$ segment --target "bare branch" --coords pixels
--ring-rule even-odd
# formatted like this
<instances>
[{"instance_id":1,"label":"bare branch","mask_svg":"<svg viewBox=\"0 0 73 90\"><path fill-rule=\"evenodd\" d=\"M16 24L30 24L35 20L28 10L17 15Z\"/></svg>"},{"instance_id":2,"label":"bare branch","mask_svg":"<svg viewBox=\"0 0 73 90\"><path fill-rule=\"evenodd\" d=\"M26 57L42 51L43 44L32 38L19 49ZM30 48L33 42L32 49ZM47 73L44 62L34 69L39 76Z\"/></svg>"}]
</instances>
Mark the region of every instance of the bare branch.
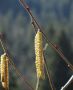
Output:
<instances>
[{"instance_id":1,"label":"bare branch","mask_svg":"<svg viewBox=\"0 0 73 90\"><path fill-rule=\"evenodd\" d=\"M68 81L61 89L61 90L65 90L71 83L73 80L73 74L70 79Z\"/></svg>"},{"instance_id":2,"label":"bare branch","mask_svg":"<svg viewBox=\"0 0 73 90\"><path fill-rule=\"evenodd\" d=\"M56 48L54 43L51 42L51 39L50 41L44 32L43 33L44 29L43 31L42 29L36 20L31 11L29 7L24 1L25 0L19 0L23 7L28 13L36 25L37 29L38 27L42 33L44 38L50 47L52 47L54 51L55 50L57 52L67 65L73 72L73 66L66 57L65 57L60 48L56 47L58 48Z\"/></svg>"}]
</instances>

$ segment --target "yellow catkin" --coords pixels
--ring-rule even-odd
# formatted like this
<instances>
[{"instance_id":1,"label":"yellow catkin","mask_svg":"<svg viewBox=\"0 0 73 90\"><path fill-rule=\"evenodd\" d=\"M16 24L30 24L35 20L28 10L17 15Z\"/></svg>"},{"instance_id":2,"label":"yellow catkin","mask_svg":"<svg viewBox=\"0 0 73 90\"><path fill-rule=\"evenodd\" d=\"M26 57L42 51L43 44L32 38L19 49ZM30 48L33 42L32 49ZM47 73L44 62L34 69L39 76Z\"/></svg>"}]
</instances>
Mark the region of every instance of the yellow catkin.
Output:
<instances>
[{"instance_id":1,"label":"yellow catkin","mask_svg":"<svg viewBox=\"0 0 73 90\"><path fill-rule=\"evenodd\" d=\"M8 60L9 60L7 56L6 57L6 53L5 52L2 56L1 54L1 81L3 88L6 88L4 89L9 90L9 78L8 65Z\"/></svg>"},{"instance_id":2,"label":"yellow catkin","mask_svg":"<svg viewBox=\"0 0 73 90\"><path fill-rule=\"evenodd\" d=\"M43 44L42 39L42 33L38 30L35 37L35 49L36 61L35 62L36 66L37 78L42 78L43 80L45 76L44 73L44 62L43 51L43 47L42 42Z\"/></svg>"}]
</instances>

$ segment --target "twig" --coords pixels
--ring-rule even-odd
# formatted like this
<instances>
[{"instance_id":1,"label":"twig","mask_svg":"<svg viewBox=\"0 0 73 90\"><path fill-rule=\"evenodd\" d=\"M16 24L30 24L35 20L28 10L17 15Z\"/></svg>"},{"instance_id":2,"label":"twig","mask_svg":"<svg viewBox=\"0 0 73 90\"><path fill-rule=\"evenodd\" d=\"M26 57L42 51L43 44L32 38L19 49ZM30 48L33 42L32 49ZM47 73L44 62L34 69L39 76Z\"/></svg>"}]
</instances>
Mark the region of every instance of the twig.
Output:
<instances>
[{"instance_id":1,"label":"twig","mask_svg":"<svg viewBox=\"0 0 73 90\"><path fill-rule=\"evenodd\" d=\"M61 51L60 48L56 48L54 44L50 41L42 30L35 18L32 14L30 9L28 5L26 3L25 4L23 0L19 0L22 5L24 8L28 13L35 23L37 27L38 28L39 28L42 33L44 38L48 44L48 46L49 44L51 48L52 47L60 56L71 70L73 71L73 66L69 61L64 55Z\"/></svg>"},{"instance_id":2,"label":"twig","mask_svg":"<svg viewBox=\"0 0 73 90\"><path fill-rule=\"evenodd\" d=\"M49 71L48 70L47 62L46 61L45 56L44 54L44 58L45 66L46 70L49 81L49 82L51 89L52 90L56 90L52 81L52 79Z\"/></svg>"},{"instance_id":3,"label":"twig","mask_svg":"<svg viewBox=\"0 0 73 90\"><path fill-rule=\"evenodd\" d=\"M39 84L39 78L37 78L36 90L38 90Z\"/></svg>"},{"instance_id":4,"label":"twig","mask_svg":"<svg viewBox=\"0 0 73 90\"><path fill-rule=\"evenodd\" d=\"M43 49L45 52L46 48L47 50L48 44L46 43Z\"/></svg>"},{"instance_id":5,"label":"twig","mask_svg":"<svg viewBox=\"0 0 73 90\"><path fill-rule=\"evenodd\" d=\"M47 74L49 82L51 89L51 90L55 90L55 88L53 84L52 79L50 75L50 71L49 73L48 68L45 56L44 54L44 61L45 65L44 63ZM34 28L35 32L36 33L38 29L37 30L36 26L34 22L32 24ZM37 78L36 89L37 90L38 90L39 80L39 78ZM47 43L44 49L43 47L43 51L45 51L47 47Z\"/></svg>"},{"instance_id":6,"label":"twig","mask_svg":"<svg viewBox=\"0 0 73 90\"><path fill-rule=\"evenodd\" d=\"M32 20L31 20L33 27L35 31L35 34L37 32L38 28L36 26L34 21Z\"/></svg>"},{"instance_id":7,"label":"twig","mask_svg":"<svg viewBox=\"0 0 73 90\"><path fill-rule=\"evenodd\" d=\"M73 74L70 79L68 81L61 89L61 90L65 90L73 80Z\"/></svg>"},{"instance_id":8,"label":"twig","mask_svg":"<svg viewBox=\"0 0 73 90\"><path fill-rule=\"evenodd\" d=\"M19 71L14 63L10 57L7 51L7 49L4 45L2 38L0 38L0 42L4 52L6 53L9 58L10 61L9 62L13 67L15 70L17 75L20 76L21 76L21 79L24 80L24 84L25 83L32 89L30 90L34 90L34 89L24 77L23 78L22 75Z\"/></svg>"}]
</instances>

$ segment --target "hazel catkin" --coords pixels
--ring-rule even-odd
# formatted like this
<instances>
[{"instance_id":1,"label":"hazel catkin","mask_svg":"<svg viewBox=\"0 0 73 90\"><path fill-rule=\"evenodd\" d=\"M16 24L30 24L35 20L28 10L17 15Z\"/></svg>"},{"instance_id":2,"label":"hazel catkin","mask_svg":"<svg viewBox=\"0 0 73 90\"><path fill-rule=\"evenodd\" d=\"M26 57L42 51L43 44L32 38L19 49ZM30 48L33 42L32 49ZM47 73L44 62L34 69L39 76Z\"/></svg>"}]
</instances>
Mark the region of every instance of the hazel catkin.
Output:
<instances>
[{"instance_id":1,"label":"hazel catkin","mask_svg":"<svg viewBox=\"0 0 73 90\"><path fill-rule=\"evenodd\" d=\"M8 60L9 60L7 56L6 57L6 53L5 52L2 56L1 54L1 81L3 88L5 88L7 90L9 89L9 78L8 65Z\"/></svg>"},{"instance_id":2,"label":"hazel catkin","mask_svg":"<svg viewBox=\"0 0 73 90\"><path fill-rule=\"evenodd\" d=\"M35 62L36 66L37 78L42 78L43 80L45 76L44 73L44 62L43 51L43 47L42 43L43 45L42 37L42 33L38 30L35 37L35 51L36 61Z\"/></svg>"}]
</instances>

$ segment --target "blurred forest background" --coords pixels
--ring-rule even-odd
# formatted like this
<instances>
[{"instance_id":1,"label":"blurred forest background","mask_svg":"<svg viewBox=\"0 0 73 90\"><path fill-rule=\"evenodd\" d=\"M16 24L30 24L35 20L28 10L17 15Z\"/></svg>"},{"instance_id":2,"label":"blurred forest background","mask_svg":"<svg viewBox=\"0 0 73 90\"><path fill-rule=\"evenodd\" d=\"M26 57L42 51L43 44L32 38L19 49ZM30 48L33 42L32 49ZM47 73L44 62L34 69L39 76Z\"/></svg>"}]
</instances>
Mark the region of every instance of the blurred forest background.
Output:
<instances>
[{"instance_id":1,"label":"blurred forest background","mask_svg":"<svg viewBox=\"0 0 73 90\"><path fill-rule=\"evenodd\" d=\"M0 0L0 32L3 32L5 40L6 45L10 55L13 57L13 60L17 67L20 71L29 81L34 88L35 88L36 82L36 76L35 63L34 44L34 37L35 35L34 30L31 24L31 21L29 16L23 8L19 2L19 0ZM61 49L64 54L73 65L73 0L26 0L31 9L33 14L44 30L45 33L51 41L52 42L53 42L60 46ZM68 80L71 76L72 75L72 71L69 69L65 63L59 56L52 48L48 46L46 51L45 52L46 59L48 64L48 69L50 72L52 79L53 82L56 88L56 90L60 90L60 89ZM29 89L23 82L23 80L20 80L13 69L10 69L10 90L29 90ZM46 79L41 81L40 82L39 90L51 90L47 77L47 75L46 74ZM3 54L3 51L0 45L0 55Z\"/></svg>"}]
</instances>

